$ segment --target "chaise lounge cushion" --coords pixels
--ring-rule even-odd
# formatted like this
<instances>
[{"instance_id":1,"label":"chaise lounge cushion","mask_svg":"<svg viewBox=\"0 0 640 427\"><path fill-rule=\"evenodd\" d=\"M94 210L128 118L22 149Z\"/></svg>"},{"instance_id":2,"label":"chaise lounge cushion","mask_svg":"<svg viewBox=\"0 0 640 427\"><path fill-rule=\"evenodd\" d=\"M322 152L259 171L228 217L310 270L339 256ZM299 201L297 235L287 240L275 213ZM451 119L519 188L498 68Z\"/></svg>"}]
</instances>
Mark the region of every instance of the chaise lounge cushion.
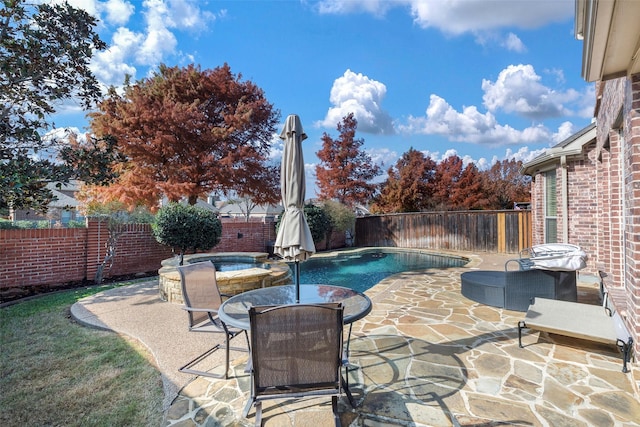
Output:
<instances>
[{"instance_id":1,"label":"chaise lounge cushion","mask_svg":"<svg viewBox=\"0 0 640 427\"><path fill-rule=\"evenodd\" d=\"M585 304L573 302L536 298L529 307L523 321L518 323L519 341L519 346L522 347L522 329L526 328L605 344L616 344L623 353L623 372L627 372L627 363L630 359L630 353L633 346L633 340L618 312L610 314L611 310L605 307L607 302L605 297L605 306Z\"/></svg>"}]
</instances>

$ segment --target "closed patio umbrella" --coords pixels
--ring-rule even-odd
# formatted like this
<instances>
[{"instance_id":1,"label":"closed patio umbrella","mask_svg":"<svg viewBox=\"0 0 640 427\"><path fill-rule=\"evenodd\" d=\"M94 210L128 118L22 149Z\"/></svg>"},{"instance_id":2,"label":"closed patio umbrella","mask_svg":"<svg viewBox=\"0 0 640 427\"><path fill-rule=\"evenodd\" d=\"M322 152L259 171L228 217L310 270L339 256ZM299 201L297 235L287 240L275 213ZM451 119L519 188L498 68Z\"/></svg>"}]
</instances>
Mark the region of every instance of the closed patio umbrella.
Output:
<instances>
[{"instance_id":1,"label":"closed patio umbrella","mask_svg":"<svg viewBox=\"0 0 640 427\"><path fill-rule=\"evenodd\" d=\"M298 115L288 115L284 128L280 136L285 142L281 166L281 192L284 209L273 252L288 261L295 261L296 302L299 302L300 282L300 268L299 263L309 258L315 252L315 248L312 237L303 209L306 189L304 163L301 142L307 138Z\"/></svg>"}]
</instances>

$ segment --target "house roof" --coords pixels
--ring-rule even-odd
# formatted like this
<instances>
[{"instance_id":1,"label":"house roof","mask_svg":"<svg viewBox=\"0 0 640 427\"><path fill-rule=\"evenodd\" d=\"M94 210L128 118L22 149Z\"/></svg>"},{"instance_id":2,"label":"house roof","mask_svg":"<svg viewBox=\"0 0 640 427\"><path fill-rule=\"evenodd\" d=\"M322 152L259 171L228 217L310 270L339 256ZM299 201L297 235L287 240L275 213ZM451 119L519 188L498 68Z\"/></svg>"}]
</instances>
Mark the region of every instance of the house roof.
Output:
<instances>
[{"instance_id":1,"label":"house roof","mask_svg":"<svg viewBox=\"0 0 640 427\"><path fill-rule=\"evenodd\" d=\"M633 74L640 73L640 8L640 1L634 0L576 0L575 37L583 40L582 77L587 81L592 82L600 80L607 80Z\"/></svg>"},{"instance_id":2,"label":"house roof","mask_svg":"<svg viewBox=\"0 0 640 427\"><path fill-rule=\"evenodd\" d=\"M281 214L284 208L280 205L256 205L251 211L251 216L275 216ZM244 203L242 206L237 203L231 203L224 201L226 202L219 203L218 207L221 215L243 216L244 212L242 210Z\"/></svg>"},{"instance_id":3,"label":"house roof","mask_svg":"<svg viewBox=\"0 0 640 427\"><path fill-rule=\"evenodd\" d=\"M52 192L56 199L49 204L49 207L56 208L64 208L68 207L73 208L77 208L79 204L78 200L74 196L79 188L80 182L73 180L66 184L61 184L59 188L56 183L48 183L46 187Z\"/></svg>"},{"instance_id":4,"label":"house roof","mask_svg":"<svg viewBox=\"0 0 640 427\"><path fill-rule=\"evenodd\" d=\"M582 150L585 144L586 144L596 139L596 123L594 122L589 125L558 144L548 149L544 153L530 161L523 164L521 170L521 174L533 176L539 171L549 169L553 167L560 161L561 157L573 156L582 154Z\"/></svg>"}]
</instances>

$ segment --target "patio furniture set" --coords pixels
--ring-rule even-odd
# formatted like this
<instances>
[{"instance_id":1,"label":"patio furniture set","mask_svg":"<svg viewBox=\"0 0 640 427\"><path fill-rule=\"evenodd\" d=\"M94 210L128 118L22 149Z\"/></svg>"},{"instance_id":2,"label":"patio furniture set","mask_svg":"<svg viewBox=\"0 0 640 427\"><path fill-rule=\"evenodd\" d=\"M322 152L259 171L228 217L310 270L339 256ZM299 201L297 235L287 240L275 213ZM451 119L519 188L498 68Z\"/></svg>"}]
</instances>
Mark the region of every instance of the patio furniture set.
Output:
<instances>
[{"instance_id":1,"label":"patio furniture set","mask_svg":"<svg viewBox=\"0 0 640 427\"><path fill-rule=\"evenodd\" d=\"M250 356L247 368L251 378L251 393L243 413L245 418L255 406L255 424L261 426L262 402L267 399L298 398L322 395L331 396L335 423L341 425L337 410L337 398L345 393L354 408L355 403L341 369L348 367L348 354L352 323L366 316L373 308L370 299L364 294L345 288L328 285L281 286L257 289L229 297L220 294L216 281L216 270L212 262L201 262L178 267L190 331L224 333L225 341L187 363L179 371L204 376L228 378L230 349L248 351ZM576 247L563 247L571 261L563 262L557 245L541 255L543 248L533 248L526 257L508 261L504 271L470 271L461 274L461 293L467 298L488 305L526 312L524 319L518 323L519 344L522 348L522 329L531 329L617 345L623 353L623 373L627 371L633 341L619 315L608 307L606 295L603 307L577 303L576 270L584 267L586 255ZM221 375L195 369L198 363L218 349L225 349L225 372ZM236 335L245 335L247 348L231 347L230 342ZM343 331L345 325L349 325L347 340L343 349ZM508 271L511 262L518 264L518 271Z\"/></svg>"},{"instance_id":2,"label":"patio furniture set","mask_svg":"<svg viewBox=\"0 0 640 427\"><path fill-rule=\"evenodd\" d=\"M628 372L627 365L633 345L633 340L620 315L609 307L608 294L602 293L603 306L577 303L577 271L586 266L586 254L578 246L566 244L546 244L533 246L522 251L519 258L510 260L505 263L505 271L476 271L466 272L461 275L461 292L465 297L484 304L516 311L526 312L524 320L518 323L519 346L522 347L522 329L530 329L617 346L623 354L623 372ZM517 266L518 270L508 270L513 265Z\"/></svg>"},{"instance_id":3,"label":"patio furniture set","mask_svg":"<svg viewBox=\"0 0 640 427\"><path fill-rule=\"evenodd\" d=\"M310 285L294 286L278 286L253 290L230 297L221 294L217 286L215 265L211 262L206 261L178 267L186 310L188 314L190 332L216 332L225 334L225 343L213 347L181 367L181 372L217 378L228 378L230 350L248 351L250 355L247 371L251 374L251 393L243 414L245 418L255 405L255 425L261 426L262 401L269 399L298 398L325 395L332 397L332 408L336 425L341 425L338 414L337 398L345 393L351 405L355 407L355 403L342 370L348 368L348 352L352 323L364 317L372 310L371 300L364 294L342 287L327 285ZM222 375L193 368L217 349L225 349L225 369ZM247 339L247 348L231 347L231 340L242 333ZM345 325L349 325L346 345L343 349L343 330Z\"/></svg>"},{"instance_id":4,"label":"patio furniture set","mask_svg":"<svg viewBox=\"0 0 640 427\"><path fill-rule=\"evenodd\" d=\"M565 244L547 244L532 247L522 251L519 258L507 261L505 265L505 271L476 271L466 272L461 275L461 291L464 296L470 299L484 304L516 311L526 311L535 297L539 297L573 302L577 302L577 283L576 270L586 267L586 255L578 246ZM509 270L510 266L515 264L520 268L515 271Z\"/></svg>"}]
</instances>

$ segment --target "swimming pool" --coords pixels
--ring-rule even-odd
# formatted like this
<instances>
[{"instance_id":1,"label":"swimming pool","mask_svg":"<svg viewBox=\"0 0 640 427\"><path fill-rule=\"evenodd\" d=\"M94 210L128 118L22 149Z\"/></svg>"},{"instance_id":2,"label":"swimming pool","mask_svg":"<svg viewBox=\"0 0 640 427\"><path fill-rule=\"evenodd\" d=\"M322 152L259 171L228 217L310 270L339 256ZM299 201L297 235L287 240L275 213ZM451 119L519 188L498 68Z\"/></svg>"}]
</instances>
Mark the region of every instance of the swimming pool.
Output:
<instances>
[{"instance_id":1,"label":"swimming pool","mask_svg":"<svg viewBox=\"0 0 640 427\"><path fill-rule=\"evenodd\" d=\"M372 287L388 276L401 272L434 268L461 267L469 261L464 258L410 250L405 251L381 248L368 250L350 251L342 253L337 252L335 256L314 256L304 262L300 263L300 284L316 284L323 283L346 287L362 292Z\"/></svg>"}]
</instances>

